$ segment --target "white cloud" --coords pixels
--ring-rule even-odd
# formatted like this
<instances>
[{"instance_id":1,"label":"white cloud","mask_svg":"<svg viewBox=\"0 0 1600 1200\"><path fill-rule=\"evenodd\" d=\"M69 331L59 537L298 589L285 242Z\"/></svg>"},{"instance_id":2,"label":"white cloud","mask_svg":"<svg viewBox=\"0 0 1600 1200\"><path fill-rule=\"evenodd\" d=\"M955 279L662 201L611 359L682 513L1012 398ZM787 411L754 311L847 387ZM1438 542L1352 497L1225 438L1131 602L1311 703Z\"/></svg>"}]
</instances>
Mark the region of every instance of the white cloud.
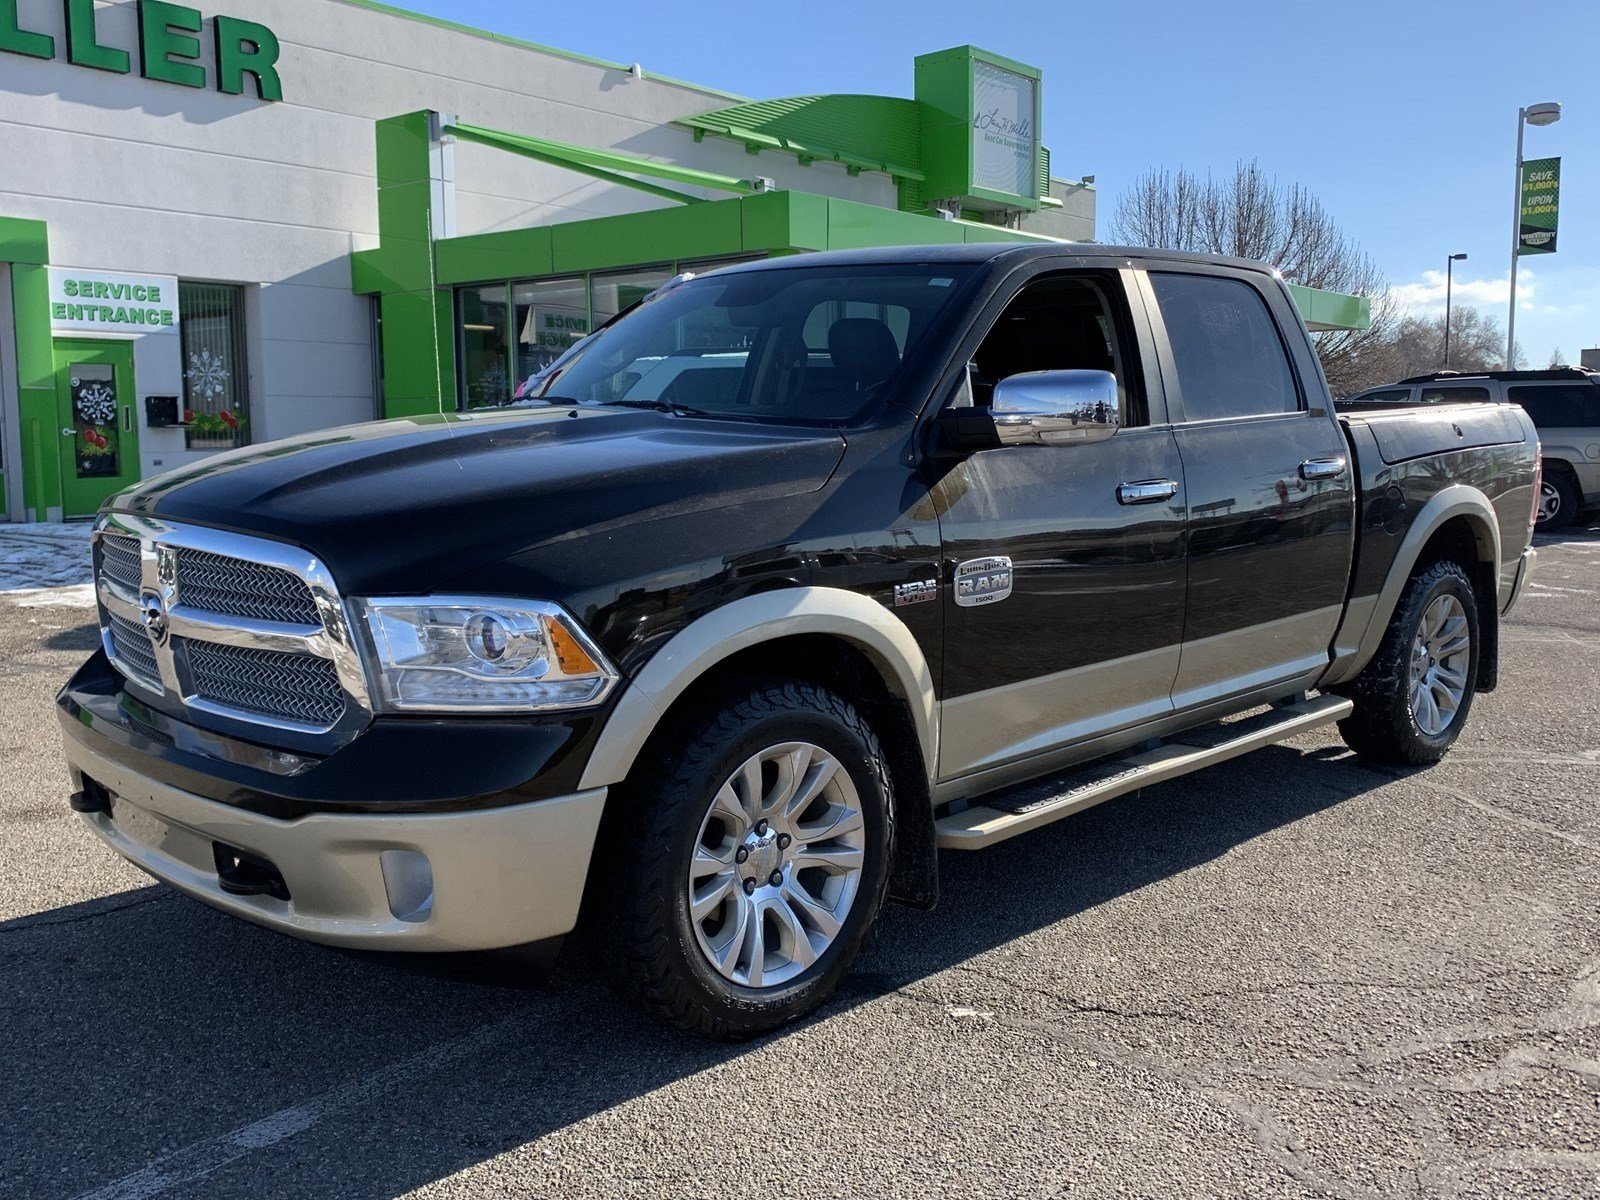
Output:
<instances>
[{"instance_id":1,"label":"white cloud","mask_svg":"<svg viewBox=\"0 0 1600 1200\"><path fill-rule=\"evenodd\" d=\"M1420 316L1439 315L1443 313L1446 297L1446 272L1439 270L1424 271L1419 281L1392 286L1391 293L1405 312ZM1471 278L1458 273L1455 277L1451 294L1453 303L1471 305L1495 311L1506 309L1509 296L1509 273L1493 278ZM1518 276L1518 313L1537 311L1538 280L1535 271L1520 266Z\"/></svg>"}]
</instances>

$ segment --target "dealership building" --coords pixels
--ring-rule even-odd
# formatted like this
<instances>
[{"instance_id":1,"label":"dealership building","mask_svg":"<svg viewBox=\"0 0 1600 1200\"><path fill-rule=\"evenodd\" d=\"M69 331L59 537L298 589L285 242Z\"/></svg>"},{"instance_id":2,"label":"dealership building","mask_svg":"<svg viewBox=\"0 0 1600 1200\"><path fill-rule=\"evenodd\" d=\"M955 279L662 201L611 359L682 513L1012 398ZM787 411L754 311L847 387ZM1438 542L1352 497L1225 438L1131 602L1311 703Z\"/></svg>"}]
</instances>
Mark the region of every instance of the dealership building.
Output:
<instances>
[{"instance_id":1,"label":"dealership building","mask_svg":"<svg viewBox=\"0 0 1600 1200\"><path fill-rule=\"evenodd\" d=\"M89 516L105 496L140 478L189 466L230 447L369 420L498 405L570 343L674 274L759 257L833 248L984 240L1093 239L1094 187L1054 177L1040 136L1041 72L1023 63L966 45L886 66L892 94L747 99L655 73L655 65L600 61L358 0L218 0L216 12L155 0L0 0L0 515L13 521ZM1353 298L1303 293L1301 307L1331 326L1360 320Z\"/></svg>"}]
</instances>

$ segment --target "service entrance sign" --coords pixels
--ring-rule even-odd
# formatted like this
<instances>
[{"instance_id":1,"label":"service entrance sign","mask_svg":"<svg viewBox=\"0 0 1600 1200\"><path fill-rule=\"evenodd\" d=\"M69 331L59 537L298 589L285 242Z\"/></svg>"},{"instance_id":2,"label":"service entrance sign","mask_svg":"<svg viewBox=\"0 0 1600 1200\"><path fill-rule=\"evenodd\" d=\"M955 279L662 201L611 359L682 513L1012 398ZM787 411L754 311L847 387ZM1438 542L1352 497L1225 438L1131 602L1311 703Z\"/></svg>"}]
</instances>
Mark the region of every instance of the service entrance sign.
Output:
<instances>
[{"instance_id":1,"label":"service entrance sign","mask_svg":"<svg viewBox=\"0 0 1600 1200\"><path fill-rule=\"evenodd\" d=\"M1518 255L1555 253L1557 249L1557 233L1559 198L1560 157L1526 160L1522 165L1519 217Z\"/></svg>"},{"instance_id":2,"label":"service entrance sign","mask_svg":"<svg viewBox=\"0 0 1600 1200\"><path fill-rule=\"evenodd\" d=\"M153 276L52 267L48 271L51 325L53 333L138 334L176 334L179 315L178 282L173 276Z\"/></svg>"}]
</instances>

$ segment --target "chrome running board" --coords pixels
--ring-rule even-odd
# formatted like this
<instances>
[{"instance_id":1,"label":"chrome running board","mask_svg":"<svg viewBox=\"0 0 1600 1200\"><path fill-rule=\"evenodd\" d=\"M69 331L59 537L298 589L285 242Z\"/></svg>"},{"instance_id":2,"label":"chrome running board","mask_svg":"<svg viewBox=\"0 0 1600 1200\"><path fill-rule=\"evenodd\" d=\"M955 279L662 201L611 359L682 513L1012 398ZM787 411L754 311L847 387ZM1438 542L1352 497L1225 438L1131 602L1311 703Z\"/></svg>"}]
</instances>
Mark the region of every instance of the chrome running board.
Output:
<instances>
[{"instance_id":1,"label":"chrome running board","mask_svg":"<svg viewBox=\"0 0 1600 1200\"><path fill-rule=\"evenodd\" d=\"M937 819L937 845L947 849L979 850L1149 785L1175 778L1270 745L1302 732L1339 721L1353 710L1352 702L1342 697L1324 695L1274 707L1256 715L1209 723L1172 735L1151 748L1114 758L1098 760L1054 776L990 794L964 810Z\"/></svg>"}]
</instances>

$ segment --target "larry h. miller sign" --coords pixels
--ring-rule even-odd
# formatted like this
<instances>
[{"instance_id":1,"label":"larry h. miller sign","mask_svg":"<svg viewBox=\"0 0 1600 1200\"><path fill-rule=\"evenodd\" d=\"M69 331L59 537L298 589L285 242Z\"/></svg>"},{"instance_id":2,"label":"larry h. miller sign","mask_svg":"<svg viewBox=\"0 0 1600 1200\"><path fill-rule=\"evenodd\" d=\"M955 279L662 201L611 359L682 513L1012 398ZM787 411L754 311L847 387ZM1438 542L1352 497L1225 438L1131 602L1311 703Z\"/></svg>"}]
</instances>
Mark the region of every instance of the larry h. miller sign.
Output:
<instances>
[{"instance_id":1,"label":"larry h. miller sign","mask_svg":"<svg viewBox=\"0 0 1600 1200\"><path fill-rule=\"evenodd\" d=\"M1554 253L1557 249L1557 234L1559 199L1560 157L1524 161L1522 167L1519 208L1519 226L1517 250L1518 255Z\"/></svg>"},{"instance_id":2,"label":"larry h. miller sign","mask_svg":"<svg viewBox=\"0 0 1600 1200\"><path fill-rule=\"evenodd\" d=\"M972 185L990 192L1029 197L1037 193L1038 133L1036 126L1036 102L1037 80L980 60L973 64Z\"/></svg>"}]
</instances>

